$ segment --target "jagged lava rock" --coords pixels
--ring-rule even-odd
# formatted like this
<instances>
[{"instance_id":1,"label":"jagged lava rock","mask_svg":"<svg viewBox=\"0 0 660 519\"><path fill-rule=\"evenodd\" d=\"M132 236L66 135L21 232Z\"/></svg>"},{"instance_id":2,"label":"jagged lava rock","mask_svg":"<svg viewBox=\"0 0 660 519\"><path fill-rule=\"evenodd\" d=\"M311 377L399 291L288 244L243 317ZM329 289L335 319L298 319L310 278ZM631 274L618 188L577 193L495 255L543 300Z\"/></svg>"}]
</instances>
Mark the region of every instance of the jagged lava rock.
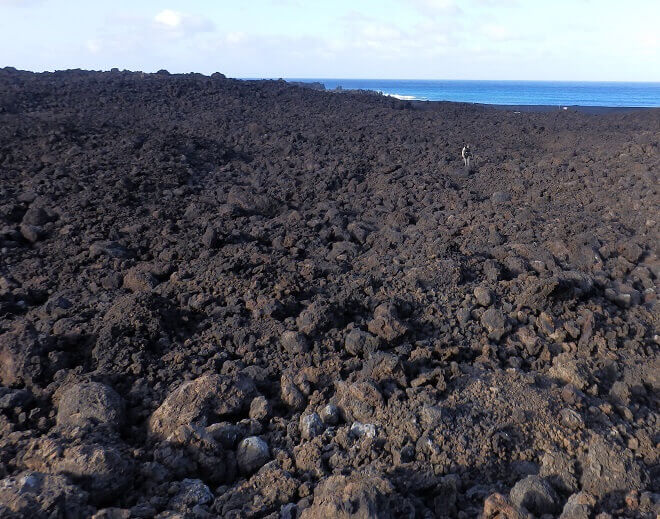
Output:
<instances>
[{"instance_id":1,"label":"jagged lava rock","mask_svg":"<svg viewBox=\"0 0 660 519\"><path fill-rule=\"evenodd\" d=\"M225 415L237 413L246 408L256 393L256 389L251 379L245 376L206 375L183 384L167 397L161 405L152 415L149 420L149 430L152 435L165 439L181 425L193 423L201 425L207 425L210 419L218 419Z\"/></svg>"},{"instance_id":2,"label":"jagged lava rock","mask_svg":"<svg viewBox=\"0 0 660 519\"><path fill-rule=\"evenodd\" d=\"M74 519L81 519L90 515L90 508L87 504L88 494L78 487L74 485L63 475L44 474L39 472L27 471L0 481L0 514L3 514L3 508L12 512L19 517L32 518L44 518L56 516Z\"/></svg>"},{"instance_id":3,"label":"jagged lava rock","mask_svg":"<svg viewBox=\"0 0 660 519\"><path fill-rule=\"evenodd\" d=\"M110 387L100 383L92 382L73 384L61 393L57 406L57 424L61 426L84 426L87 422L102 424L118 427L124 422L124 407L121 397Z\"/></svg>"}]
</instances>

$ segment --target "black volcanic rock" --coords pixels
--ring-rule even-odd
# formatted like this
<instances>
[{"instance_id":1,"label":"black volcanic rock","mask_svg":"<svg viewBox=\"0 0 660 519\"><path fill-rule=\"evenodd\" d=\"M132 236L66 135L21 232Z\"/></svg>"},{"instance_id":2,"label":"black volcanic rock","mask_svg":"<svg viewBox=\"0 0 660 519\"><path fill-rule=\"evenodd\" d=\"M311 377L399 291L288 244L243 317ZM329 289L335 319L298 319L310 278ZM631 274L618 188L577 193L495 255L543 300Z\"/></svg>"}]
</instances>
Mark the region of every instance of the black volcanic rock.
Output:
<instances>
[{"instance_id":1,"label":"black volcanic rock","mask_svg":"<svg viewBox=\"0 0 660 519\"><path fill-rule=\"evenodd\" d=\"M560 513L652 517L657 493L658 297L659 111L514 111L457 103L406 103L387 96L276 81L237 81L221 75L70 71L36 74L4 68L0 78L0 516L197 517L476 517L481 513L511 517ZM474 168L465 172L460 154L463 141L474 143Z\"/></svg>"}]
</instances>

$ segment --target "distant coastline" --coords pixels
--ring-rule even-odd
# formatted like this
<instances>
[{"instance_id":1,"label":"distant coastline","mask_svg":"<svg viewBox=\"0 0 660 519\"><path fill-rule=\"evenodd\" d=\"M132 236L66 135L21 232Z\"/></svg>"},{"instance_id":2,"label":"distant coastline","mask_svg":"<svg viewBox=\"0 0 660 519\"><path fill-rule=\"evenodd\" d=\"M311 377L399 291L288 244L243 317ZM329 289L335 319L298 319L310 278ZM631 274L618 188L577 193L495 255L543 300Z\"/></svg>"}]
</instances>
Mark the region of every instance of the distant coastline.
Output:
<instances>
[{"instance_id":1,"label":"distant coastline","mask_svg":"<svg viewBox=\"0 0 660 519\"><path fill-rule=\"evenodd\" d=\"M286 78L288 82L312 84L317 88L322 85L327 90L365 90L377 92L405 101L443 101L473 103L505 107L517 107L527 111L531 106L535 111L545 106L549 109L594 107L594 109L615 108L628 109L660 107L660 82L641 83L623 82L584 82L528 81L423 80L351 79Z\"/></svg>"},{"instance_id":2,"label":"distant coastline","mask_svg":"<svg viewBox=\"0 0 660 519\"><path fill-rule=\"evenodd\" d=\"M389 80L258 78L226 78L241 81L285 81L290 85L322 91L340 93L361 93L386 96L410 103L421 109L432 109L436 103L462 103L490 107L501 110L527 112L575 111L592 114L660 109L660 82L574 82L446 80L441 81L425 80ZM0 68L0 73L45 75L109 73L122 74L138 73L144 76L154 75L163 76L195 76L225 79L225 75L217 72L207 76L199 73L171 74L165 70L149 73L125 70L96 71L76 69L40 72L21 70L8 66Z\"/></svg>"}]
</instances>

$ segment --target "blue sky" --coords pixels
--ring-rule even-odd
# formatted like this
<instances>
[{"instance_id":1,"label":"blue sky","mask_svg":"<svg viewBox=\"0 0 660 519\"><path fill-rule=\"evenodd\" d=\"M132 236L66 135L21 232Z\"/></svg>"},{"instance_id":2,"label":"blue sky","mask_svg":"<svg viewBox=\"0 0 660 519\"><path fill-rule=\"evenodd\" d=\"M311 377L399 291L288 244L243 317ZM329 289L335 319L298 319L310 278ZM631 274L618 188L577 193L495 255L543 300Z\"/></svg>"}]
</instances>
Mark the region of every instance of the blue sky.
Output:
<instances>
[{"instance_id":1,"label":"blue sky","mask_svg":"<svg viewBox=\"0 0 660 519\"><path fill-rule=\"evenodd\" d=\"M370 78L660 81L660 0L553 0L218 0L159 1L151 0L100 2L85 0L0 0L0 65L38 71L69 68L104 69L113 68L153 71L164 68L174 72L222 72L232 77L311 77Z\"/></svg>"}]
</instances>

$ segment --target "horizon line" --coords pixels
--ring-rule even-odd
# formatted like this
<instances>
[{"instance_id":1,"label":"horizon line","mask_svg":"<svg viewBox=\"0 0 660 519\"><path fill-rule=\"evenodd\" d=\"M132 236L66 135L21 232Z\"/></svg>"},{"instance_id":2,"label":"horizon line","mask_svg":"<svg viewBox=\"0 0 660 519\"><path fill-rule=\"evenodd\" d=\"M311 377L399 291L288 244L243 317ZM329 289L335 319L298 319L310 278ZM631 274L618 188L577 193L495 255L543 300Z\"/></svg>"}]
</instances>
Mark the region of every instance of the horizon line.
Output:
<instances>
[{"instance_id":1,"label":"horizon line","mask_svg":"<svg viewBox=\"0 0 660 519\"><path fill-rule=\"evenodd\" d=\"M254 81L263 80L303 80L326 81L339 81L343 80L352 81L439 81L483 82L487 81L498 82L535 82L558 83L629 83L656 84L660 85L660 80L591 80L569 79L458 79L436 78L432 79L424 78L388 78L366 77L314 77L292 76L282 76L278 77L272 76L256 76L254 77L234 77L233 79Z\"/></svg>"}]
</instances>

